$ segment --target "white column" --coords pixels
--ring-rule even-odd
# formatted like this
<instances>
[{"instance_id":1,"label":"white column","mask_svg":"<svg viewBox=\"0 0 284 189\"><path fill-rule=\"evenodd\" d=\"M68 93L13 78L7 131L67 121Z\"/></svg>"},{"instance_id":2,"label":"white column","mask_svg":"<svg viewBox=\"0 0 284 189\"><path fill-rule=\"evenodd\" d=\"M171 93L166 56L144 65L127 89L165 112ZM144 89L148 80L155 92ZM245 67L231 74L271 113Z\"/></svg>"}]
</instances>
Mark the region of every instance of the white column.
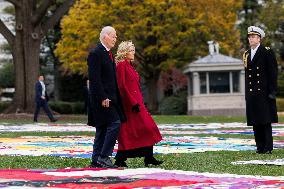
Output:
<instances>
[{"instance_id":1,"label":"white column","mask_svg":"<svg viewBox=\"0 0 284 189\"><path fill-rule=\"evenodd\" d=\"M209 76L209 72L206 72L206 94L209 94L210 92L210 87Z\"/></svg>"},{"instance_id":2,"label":"white column","mask_svg":"<svg viewBox=\"0 0 284 189\"><path fill-rule=\"evenodd\" d=\"M200 84L199 73L197 72L193 72L193 96L201 94L200 93Z\"/></svg>"},{"instance_id":3,"label":"white column","mask_svg":"<svg viewBox=\"0 0 284 189\"><path fill-rule=\"evenodd\" d=\"M239 85L241 94L244 94L245 92L245 72L246 71L242 70L240 72L240 80L239 78L240 84Z\"/></svg>"},{"instance_id":4,"label":"white column","mask_svg":"<svg viewBox=\"0 0 284 189\"><path fill-rule=\"evenodd\" d=\"M229 72L229 81L230 93L233 93L233 81L232 72Z\"/></svg>"},{"instance_id":5,"label":"white column","mask_svg":"<svg viewBox=\"0 0 284 189\"><path fill-rule=\"evenodd\" d=\"M191 80L191 74L188 74L187 77L187 85L188 87L187 92L188 92L188 96L191 96L192 94L192 86L193 88Z\"/></svg>"}]
</instances>

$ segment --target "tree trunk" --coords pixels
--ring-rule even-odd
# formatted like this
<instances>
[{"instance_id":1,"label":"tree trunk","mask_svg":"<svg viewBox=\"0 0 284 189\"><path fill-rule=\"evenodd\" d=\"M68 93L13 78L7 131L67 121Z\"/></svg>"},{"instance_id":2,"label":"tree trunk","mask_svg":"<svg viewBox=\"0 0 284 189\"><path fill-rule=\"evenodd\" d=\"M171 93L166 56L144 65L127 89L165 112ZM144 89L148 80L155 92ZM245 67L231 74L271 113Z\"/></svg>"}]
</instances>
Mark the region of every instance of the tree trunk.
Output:
<instances>
[{"instance_id":1,"label":"tree trunk","mask_svg":"<svg viewBox=\"0 0 284 189\"><path fill-rule=\"evenodd\" d=\"M35 82L37 81L39 73L39 54L40 44L37 40L33 41L33 39L27 38L27 42L25 43L29 43L29 46L27 46L23 47L25 51L25 60L24 58L25 64L25 91L25 103L24 111L30 113L34 111L35 99Z\"/></svg>"},{"instance_id":2,"label":"tree trunk","mask_svg":"<svg viewBox=\"0 0 284 189\"><path fill-rule=\"evenodd\" d=\"M5 113L25 112L30 113L34 112L35 99L34 101L35 91L34 86L39 74L39 64L40 46L42 38L46 35L48 30L54 27L56 23L58 23L60 19L69 9L75 2L75 0L66 0L55 10L53 15L48 17L44 16L47 14L49 8L57 2L55 1L46 1L24 0L10 0L9 2L13 4L15 8L15 17L16 21L15 30L15 36L9 29L0 18L0 33L5 37L12 48L12 53L15 70L15 92L13 102L5 111Z\"/></svg>"},{"instance_id":3,"label":"tree trunk","mask_svg":"<svg viewBox=\"0 0 284 189\"><path fill-rule=\"evenodd\" d=\"M147 94L148 92L147 97L148 97L147 100L147 108L148 108L150 112L154 113L158 113L158 108L157 85L158 79L152 78L148 80L147 80L146 84L147 88Z\"/></svg>"},{"instance_id":4,"label":"tree trunk","mask_svg":"<svg viewBox=\"0 0 284 189\"><path fill-rule=\"evenodd\" d=\"M13 102L9 108L4 113L10 113L21 112L32 113L34 110L34 98L35 92L34 85L37 79L39 71L39 56L40 50L41 36L38 28L34 28L31 23L31 19L27 19L30 17L30 5L23 3L20 11L16 11L16 29L15 42L13 50L13 59L15 70L15 92Z\"/></svg>"}]
</instances>

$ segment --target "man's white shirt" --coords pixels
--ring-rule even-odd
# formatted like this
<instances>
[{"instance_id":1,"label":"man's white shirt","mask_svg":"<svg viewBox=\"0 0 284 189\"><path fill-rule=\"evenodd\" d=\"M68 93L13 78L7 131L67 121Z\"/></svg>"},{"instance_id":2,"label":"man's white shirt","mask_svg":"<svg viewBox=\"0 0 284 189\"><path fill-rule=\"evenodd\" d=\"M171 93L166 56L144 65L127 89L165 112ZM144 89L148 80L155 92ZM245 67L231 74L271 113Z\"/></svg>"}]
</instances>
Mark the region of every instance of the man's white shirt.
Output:
<instances>
[{"instance_id":1,"label":"man's white shirt","mask_svg":"<svg viewBox=\"0 0 284 189\"><path fill-rule=\"evenodd\" d=\"M46 90L45 85L43 81L39 81L42 87L42 95L40 95L45 97L45 92Z\"/></svg>"},{"instance_id":2,"label":"man's white shirt","mask_svg":"<svg viewBox=\"0 0 284 189\"><path fill-rule=\"evenodd\" d=\"M254 49L251 48L251 62L253 59L254 55L255 55L258 48L259 48L260 44L258 44L258 46Z\"/></svg>"},{"instance_id":3,"label":"man's white shirt","mask_svg":"<svg viewBox=\"0 0 284 189\"><path fill-rule=\"evenodd\" d=\"M106 47L106 44L105 46L103 42L100 43L105 47L105 49L108 51L110 51L110 49Z\"/></svg>"}]
</instances>

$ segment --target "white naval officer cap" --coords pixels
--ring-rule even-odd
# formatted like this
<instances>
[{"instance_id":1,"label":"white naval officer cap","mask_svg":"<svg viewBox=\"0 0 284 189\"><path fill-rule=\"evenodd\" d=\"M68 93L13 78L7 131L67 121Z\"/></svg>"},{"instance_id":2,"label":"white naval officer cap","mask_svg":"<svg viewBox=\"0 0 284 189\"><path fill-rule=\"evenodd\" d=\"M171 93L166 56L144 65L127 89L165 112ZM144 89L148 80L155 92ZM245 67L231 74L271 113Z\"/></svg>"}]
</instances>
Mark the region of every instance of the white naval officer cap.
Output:
<instances>
[{"instance_id":1,"label":"white naval officer cap","mask_svg":"<svg viewBox=\"0 0 284 189\"><path fill-rule=\"evenodd\" d=\"M265 37L265 33L261 28L254 26L249 26L248 29L248 35L258 35L261 37L259 38L264 38Z\"/></svg>"}]
</instances>

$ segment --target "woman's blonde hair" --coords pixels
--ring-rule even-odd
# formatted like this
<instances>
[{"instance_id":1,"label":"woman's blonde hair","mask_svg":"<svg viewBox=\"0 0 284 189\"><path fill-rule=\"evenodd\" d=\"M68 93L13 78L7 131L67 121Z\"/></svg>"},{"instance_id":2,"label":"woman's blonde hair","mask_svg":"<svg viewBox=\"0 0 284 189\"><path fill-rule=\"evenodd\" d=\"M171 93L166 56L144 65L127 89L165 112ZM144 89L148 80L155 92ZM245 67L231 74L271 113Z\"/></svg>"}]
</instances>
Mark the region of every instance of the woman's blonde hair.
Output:
<instances>
[{"instance_id":1,"label":"woman's blonde hair","mask_svg":"<svg viewBox=\"0 0 284 189\"><path fill-rule=\"evenodd\" d=\"M131 48L134 48L135 50L135 47L133 43L131 42L133 41L128 40L130 41L122 41L119 45L117 51L116 58L115 56L116 63L117 63L125 59L128 52L130 52Z\"/></svg>"}]
</instances>

